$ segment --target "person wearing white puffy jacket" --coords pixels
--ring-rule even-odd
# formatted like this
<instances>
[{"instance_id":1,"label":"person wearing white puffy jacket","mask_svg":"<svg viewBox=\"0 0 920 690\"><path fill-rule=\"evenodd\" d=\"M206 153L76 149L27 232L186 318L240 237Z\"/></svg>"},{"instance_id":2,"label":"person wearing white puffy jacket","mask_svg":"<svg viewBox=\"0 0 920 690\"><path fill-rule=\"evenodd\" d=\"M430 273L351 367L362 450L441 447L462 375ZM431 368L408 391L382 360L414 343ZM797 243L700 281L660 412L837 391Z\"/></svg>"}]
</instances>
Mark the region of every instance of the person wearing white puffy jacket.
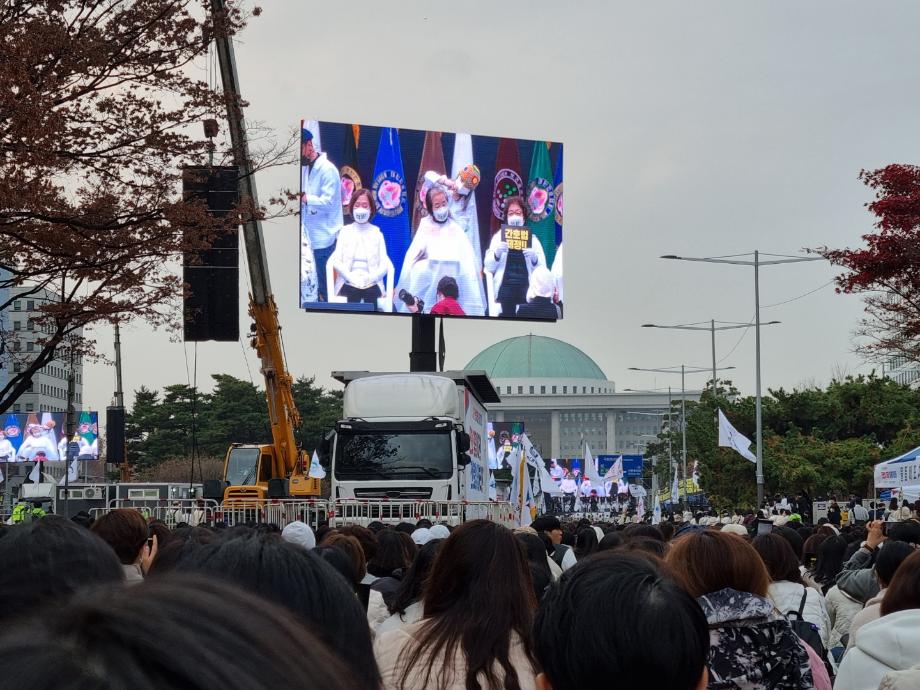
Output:
<instances>
[{"instance_id":1,"label":"person wearing white puffy jacket","mask_svg":"<svg viewBox=\"0 0 920 690\"><path fill-rule=\"evenodd\" d=\"M876 690L889 672L906 671L920 663L920 551L916 551L899 565L886 590L880 609L881 617L865 624L857 630L853 647L845 655L838 671L835 690Z\"/></svg>"},{"instance_id":2,"label":"person wearing white puffy jacket","mask_svg":"<svg viewBox=\"0 0 920 690\"><path fill-rule=\"evenodd\" d=\"M831 628L830 620L823 595L813 588L806 585L801 579L798 560L789 542L779 534L772 533L757 536L752 543L767 567L771 578L768 594L778 612L785 616L790 620L796 620L800 608L802 619L813 625L818 629L823 646L828 650Z\"/></svg>"}]
</instances>

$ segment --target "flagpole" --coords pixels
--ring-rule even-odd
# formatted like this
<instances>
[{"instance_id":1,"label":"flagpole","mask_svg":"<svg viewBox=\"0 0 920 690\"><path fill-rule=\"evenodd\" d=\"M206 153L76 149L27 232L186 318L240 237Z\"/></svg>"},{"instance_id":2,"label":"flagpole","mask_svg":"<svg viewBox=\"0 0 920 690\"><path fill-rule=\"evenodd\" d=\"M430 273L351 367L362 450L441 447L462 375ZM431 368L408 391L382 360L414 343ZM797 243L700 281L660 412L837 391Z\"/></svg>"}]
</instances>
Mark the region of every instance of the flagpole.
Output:
<instances>
[{"instance_id":1,"label":"flagpole","mask_svg":"<svg viewBox=\"0 0 920 690\"><path fill-rule=\"evenodd\" d=\"M686 419L685 404L686 400L685 389L685 365L681 365L681 380L682 384L681 399L681 416L682 438L682 455L683 493L682 506L687 508L686 495L686 487L687 471L686 464L687 450L686 427Z\"/></svg>"}]
</instances>

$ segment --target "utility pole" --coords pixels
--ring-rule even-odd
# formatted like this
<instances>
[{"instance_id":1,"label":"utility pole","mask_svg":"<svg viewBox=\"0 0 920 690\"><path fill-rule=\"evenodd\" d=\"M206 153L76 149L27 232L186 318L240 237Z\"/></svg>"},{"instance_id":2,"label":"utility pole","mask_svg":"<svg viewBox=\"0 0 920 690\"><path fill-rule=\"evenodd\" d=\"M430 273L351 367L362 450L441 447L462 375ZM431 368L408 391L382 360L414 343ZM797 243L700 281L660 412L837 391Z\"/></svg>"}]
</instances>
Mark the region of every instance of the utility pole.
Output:
<instances>
[{"instance_id":1,"label":"utility pole","mask_svg":"<svg viewBox=\"0 0 920 690\"><path fill-rule=\"evenodd\" d=\"M127 457L126 440L124 430L125 415L122 376L122 363L120 333L120 325L116 320L114 327L115 368L116 380L116 389L114 393L115 403L114 407L118 412L111 416L117 419L121 427L118 436L122 441L120 450L121 454L120 477L122 482L130 482L130 468Z\"/></svg>"}]
</instances>

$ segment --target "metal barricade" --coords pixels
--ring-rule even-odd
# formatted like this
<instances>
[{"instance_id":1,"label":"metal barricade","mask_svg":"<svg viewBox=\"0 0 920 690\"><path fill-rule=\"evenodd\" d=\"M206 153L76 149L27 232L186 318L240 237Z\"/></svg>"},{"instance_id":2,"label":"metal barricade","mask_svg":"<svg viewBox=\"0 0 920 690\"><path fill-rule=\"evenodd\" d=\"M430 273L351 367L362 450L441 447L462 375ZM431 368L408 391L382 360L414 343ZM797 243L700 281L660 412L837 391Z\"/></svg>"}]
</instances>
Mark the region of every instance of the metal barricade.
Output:
<instances>
[{"instance_id":1,"label":"metal barricade","mask_svg":"<svg viewBox=\"0 0 920 690\"><path fill-rule=\"evenodd\" d=\"M378 521L387 524L394 524L405 521L414 523L425 518L435 524L439 523L455 526L472 519L486 519L511 527L515 526L516 518L510 502L472 501L412 501L361 499L340 499L333 502L334 513L329 518L330 526L358 525L366 526L372 522Z\"/></svg>"}]
</instances>

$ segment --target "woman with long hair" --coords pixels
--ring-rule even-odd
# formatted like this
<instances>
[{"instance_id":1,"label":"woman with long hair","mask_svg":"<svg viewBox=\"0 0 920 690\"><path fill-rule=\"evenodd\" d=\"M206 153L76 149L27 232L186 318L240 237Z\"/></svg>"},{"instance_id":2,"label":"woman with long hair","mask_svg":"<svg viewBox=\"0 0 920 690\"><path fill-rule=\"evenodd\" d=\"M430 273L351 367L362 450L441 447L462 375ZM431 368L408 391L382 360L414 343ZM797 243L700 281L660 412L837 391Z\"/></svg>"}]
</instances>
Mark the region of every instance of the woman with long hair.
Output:
<instances>
[{"instance_id":1,"label":"woman with long hair","mask_svg":"<svg viewBox=\"0 0 920 690\"><path fill-rule=\"evenodd\" d=\"M536 605L528 563L512 532L499 524L484 520L474 520L459 526L443 544L423 591L424 618L419 622L379 635L375 643L375 650L385 689L389 690L489 688L511 690L534 690L536 677L532 638L532 626Z\"/></svg>"},{"instance_id":2,"label":"woman with long hair","mask_svg":"<svg viewBox=\"0 0 920 690\"><path fill-rule=\"evenodd\" d=\"M844 556L847 546L846 540L838 536L827 538L819 547L817 558L812 578L822 588L822 593L826 595L828 591L836 582L837 577L843 568Z\"/></svg>"}]
</instances>

